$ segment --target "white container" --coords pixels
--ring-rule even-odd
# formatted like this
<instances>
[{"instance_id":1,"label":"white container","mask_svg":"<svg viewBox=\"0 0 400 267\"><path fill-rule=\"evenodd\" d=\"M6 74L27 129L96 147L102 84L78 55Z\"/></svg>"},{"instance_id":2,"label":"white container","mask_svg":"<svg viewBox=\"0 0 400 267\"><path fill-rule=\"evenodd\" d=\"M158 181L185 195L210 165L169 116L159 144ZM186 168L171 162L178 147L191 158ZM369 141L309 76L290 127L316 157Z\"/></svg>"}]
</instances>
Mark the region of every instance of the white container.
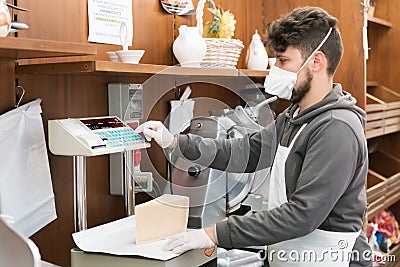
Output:
<instances>
[{"instance_id":1,"label":"white container","mask_svg":"<svg viewBox=\"0 0 400 267\"><path fill-rule=\"evenodd\" d=\"M116 62L120 62L120 61L117 54L115 53L117 52L111 51L107 52L106 52L110 60L111 61Z\"/></svg>"},{"instance_id":2,"label":"white container","mask_svg":"<svg viewBox=\"0 0 400 267\"><path fill-rule=\"evenodd\" d=\"M11 17L5 0L0 0L0 37L4 37L7 36L11 28Z\"/></svg>"},{"instance_id":3,"label":"white container","mask_svg":"<svg viewBox=\"0 0 400 267\"><path fill-rule=\"evenodd\" d=\"M125 63L138 64L143 55L145 51L146 50L118 50L120 51L116 51L116 53L121 62Z\"/></svg>"},{"instance_id":4,"label":"white container","mask_svg":"<svg viewBox=\"0 0 400 267\"><path fill-rule=\"evenodd\" d=\"M266 70L268 66L268 55L262 42L260 36L257 31L253 34L251 43L250 43L248 51L248 55L247 68L253 70Z\"/></svg>"},{"instance_id":5,"label":"white container","mask_svg":"<svg viewBox=\"0 0 400 267\"><path fill-rule=\"evenodd\" d=\"M178 61L182 67L195 67L200 68L200 65L206 53L207 45L205 41L202 37L198 28L196 27L189 27L186 25L181 25L179 28L179 35L176 39L173 44L173 52Z\"/></svg>"}]
</instances>

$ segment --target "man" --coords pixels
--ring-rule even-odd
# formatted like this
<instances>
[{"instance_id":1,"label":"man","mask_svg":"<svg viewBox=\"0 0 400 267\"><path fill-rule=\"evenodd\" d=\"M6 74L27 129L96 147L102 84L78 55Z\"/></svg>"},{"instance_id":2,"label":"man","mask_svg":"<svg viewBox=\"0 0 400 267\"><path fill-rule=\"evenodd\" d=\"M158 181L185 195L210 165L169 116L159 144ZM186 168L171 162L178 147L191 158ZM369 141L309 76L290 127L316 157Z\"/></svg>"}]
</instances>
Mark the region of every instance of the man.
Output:
<instances>
[{"instance_id":1,"label":"man","mask_svg":"<svg viewBox=\"0 0 400 267\"><path fill-rule=\"evenodd\" d=\"M368 242L361 230L363 217L366 210L365 182L368 166L366 141L364 136L365 112L355 105L355 99L341 89L341 84L333 84L333 77L343 53L342 39L336 26L337 20L321 8L305 7L296 9L267 26L267 44L276 54L277 62L266 79L266 92L291 101L292 105L277 117L275 124L279 143L275 149L270 149L273 144L267 142L276 130L268 126L258 133L246 136L240 139L214 140L191 135L172 136L161 122L147 122L138 128L149 138L154 138L159 145L198 163L212 162L209 167L232 172L230 161L247 163L244 171L251 172L271 166L267 211L257 212L248 217L232 216L212 227L178 235L171 238L166 248L174 253L182 253L190 249L207 248L216 245L227 248L242 248L250 246L267 245L270 266L328 266L371 266ZM261 156L273 150L274 157ZM215 148L215 153L200 153ZM350 259L353 246L357 253ZM212 160L209 154L217 155Z\"/></svg>"}]
</instances>

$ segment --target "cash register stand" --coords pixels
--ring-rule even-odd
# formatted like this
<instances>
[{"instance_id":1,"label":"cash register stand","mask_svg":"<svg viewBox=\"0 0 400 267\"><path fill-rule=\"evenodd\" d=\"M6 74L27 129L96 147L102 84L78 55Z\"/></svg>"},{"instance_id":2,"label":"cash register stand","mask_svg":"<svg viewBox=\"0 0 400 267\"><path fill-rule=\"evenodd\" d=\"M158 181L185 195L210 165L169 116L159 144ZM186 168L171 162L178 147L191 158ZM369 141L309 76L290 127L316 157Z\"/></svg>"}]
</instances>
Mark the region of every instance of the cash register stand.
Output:
<instances>
[{"instance_id":1,"label":"cash register stand","mask_svg":"<svg viewBox=\"0 0 400 267\"><path fill-rule=\"evenodd\" d=\"M87 209L86 186L86 156L73 156L73 161L74 183L74 222L75 232L87 229Z\"/></svg>"},{"instance_id":2,"label":"cash register stand","mask_svg":"<svg viewBox=\"0 0 400 267\"><path fill-rule=\"evenodd\" d=\"M128 216L134 215L135 199L135 184L133 175L134 161L134 150L128 150L124 152L124 159L125 163L124 164L125 168L124 175L124 190L125 210L125 215Z\"/></svg>"},{"instance_id":3,"label":"cash register stand","mask_svg":"<svg viewBox=\"0 0 400 267\"><path fill-rule=\"evenodd\" d=\"M86 185L86 156L73 156L74 187L74 222L75 232L81 231L87 229L87 208ZM133 173L133 150L128 150L124 152L125 163L124 186L125 215L128 216L134 215L135 197Z\"/></svg>"}]
</instances>

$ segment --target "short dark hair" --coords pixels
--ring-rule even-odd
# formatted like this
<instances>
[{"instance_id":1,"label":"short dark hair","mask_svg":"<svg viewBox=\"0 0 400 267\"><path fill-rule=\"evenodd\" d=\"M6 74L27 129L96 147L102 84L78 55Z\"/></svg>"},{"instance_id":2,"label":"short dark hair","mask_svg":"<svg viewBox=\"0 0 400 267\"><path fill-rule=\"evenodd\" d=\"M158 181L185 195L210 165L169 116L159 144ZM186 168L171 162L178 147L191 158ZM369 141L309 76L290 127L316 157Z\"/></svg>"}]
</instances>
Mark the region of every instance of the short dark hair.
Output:
<instances>
[{"instance_id":1,"label":"short dark hair","mask_svg":"<svg viewBox=\"0 0 400 267\"><path fill-rule=\"evenodd\" d=\"M293 11L268 24L266 35L267 38L266 43L269 49L278 52L284 52L289 45L299 50L304 60L315 50L332 27L332 32L327 40L320 50L324 53L328 62L327 72L329 76L334 74L341 59L343 54L343 43L339 32L336 27L338 20L334 17L328 14L324 9L317 7L311 7L307 6L294 9Z\"/></svg>"}]
</instances>

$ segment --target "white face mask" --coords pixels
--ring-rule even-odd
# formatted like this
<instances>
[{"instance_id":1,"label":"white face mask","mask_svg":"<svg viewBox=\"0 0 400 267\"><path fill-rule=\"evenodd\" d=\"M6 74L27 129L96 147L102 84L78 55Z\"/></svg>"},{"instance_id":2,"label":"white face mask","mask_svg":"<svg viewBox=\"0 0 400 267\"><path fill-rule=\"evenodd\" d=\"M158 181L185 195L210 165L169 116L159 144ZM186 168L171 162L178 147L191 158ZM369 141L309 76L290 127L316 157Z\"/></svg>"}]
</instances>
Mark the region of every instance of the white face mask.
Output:
<instances>
[{"instance_id":1,"label":"white face mask","mask_svg":"<svg viewBox=\"0 0 400 267\"><path fill-rule=\"evenodd\" d=\"M310 60L315 53L319 50L326 41L332 31L332 27L330 29L322 41L314 51L310 55L306 60L301 67L298 72L293 72L285 70L275 66L272 66L268 76L267 75L264 84L265 92L269 94L274 95L281 99L291 100L293 88L297 81L297 76L299 72L303 69Z\"/></svg>"}]
</instances>

